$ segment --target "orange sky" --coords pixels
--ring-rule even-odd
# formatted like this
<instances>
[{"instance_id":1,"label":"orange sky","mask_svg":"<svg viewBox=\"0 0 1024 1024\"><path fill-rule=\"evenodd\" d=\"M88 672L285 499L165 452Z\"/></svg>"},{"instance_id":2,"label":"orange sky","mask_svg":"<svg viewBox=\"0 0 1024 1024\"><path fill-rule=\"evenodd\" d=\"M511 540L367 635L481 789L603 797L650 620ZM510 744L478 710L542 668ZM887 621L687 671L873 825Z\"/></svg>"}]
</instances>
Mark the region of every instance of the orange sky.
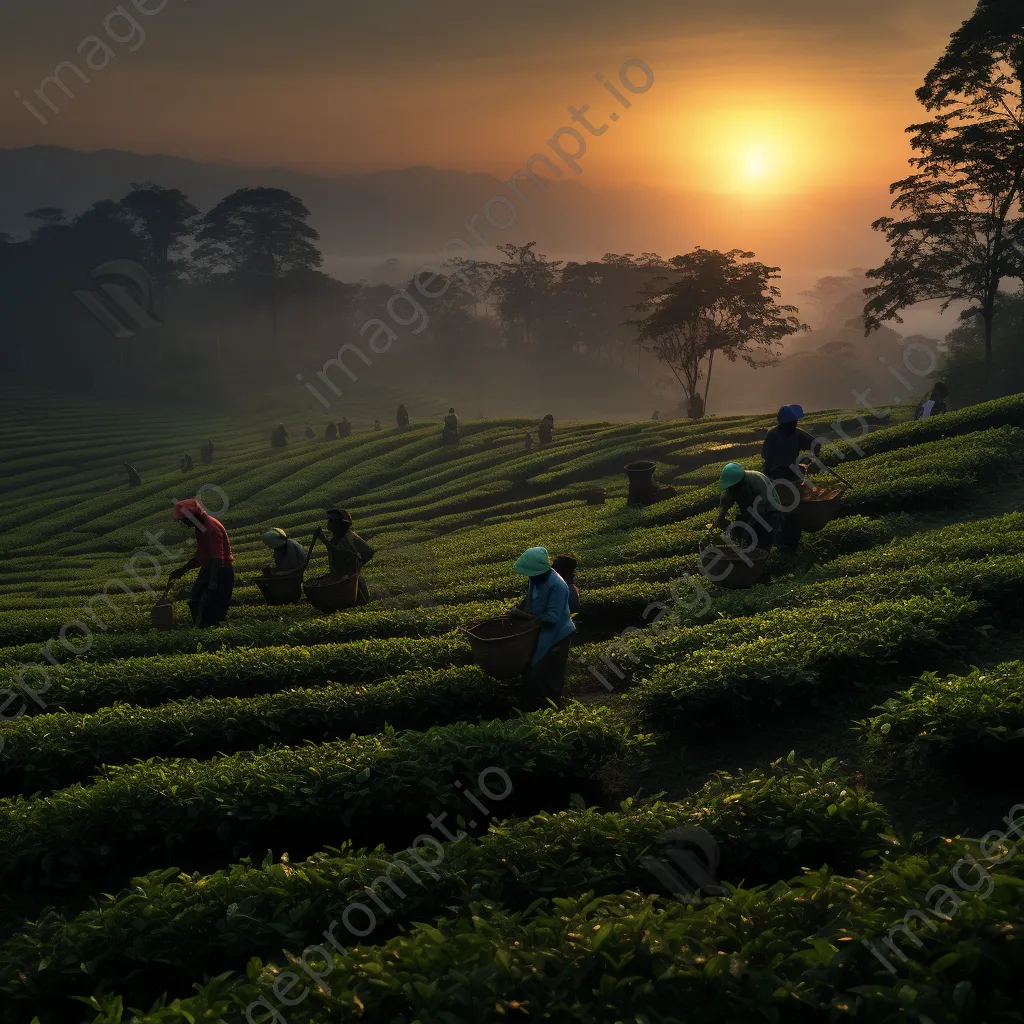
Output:
<instances>
[{"instance_id":1,"label":"orange sky","mask_svg":"<svg viewBox=\"0 0 1024 1024\"><path fill-rule=\"evenodd\" d=\"M781 0L771 5L743 0L690 12L678 0L590 1L523 0L515 6L457 0L426 6L410 0L380 0L372 6L345 0L128 0L123 7L134 18L103 22L116 7L110 0L38 0L0 13L0 65L12 99L0 109L0 145L60 144L88 150L109 147L260 164L279 164L323 173L421 164L508 173L568 122L567 105L590 103L598 119L617 107L593 76L598 71L614 79L623 60L640 57L654 69L655 84L604 136L590 138L581 180L592 187L633 182L686 191L756 195L879 187L903 173L906 152L903 128L920 114L912 93L952 32L973 10L972 0L865 0L838 11L808 0ZM91 33L103 39L115 56L85 84L66 74L77 95L43 127L11 95L17 89L27 98L61 60L83 61L75 49Z\"/></svg>"}]
</instances>

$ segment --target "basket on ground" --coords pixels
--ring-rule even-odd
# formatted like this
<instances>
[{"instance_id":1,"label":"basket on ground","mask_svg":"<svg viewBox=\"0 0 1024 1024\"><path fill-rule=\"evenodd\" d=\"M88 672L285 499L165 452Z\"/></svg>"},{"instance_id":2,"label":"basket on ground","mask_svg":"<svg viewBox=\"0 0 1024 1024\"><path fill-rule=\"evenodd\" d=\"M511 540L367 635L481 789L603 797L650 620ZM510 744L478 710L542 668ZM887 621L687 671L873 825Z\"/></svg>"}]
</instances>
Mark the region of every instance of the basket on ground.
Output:
<instances>
[{"instance_id":1,"label":"basket on ground","mask_svg":"<svg viewBox=\"0 0 1024 1024\"><path fill-rule=\"evenodd\" d=\"M174 624L174 606L172 601L168 597L163 597L152 608L150 614L152 625L159 630L169 630L173 628Z\"/></svg>"},{"instance_id":2,"label":"basket on ground","mask_svg":"<svg viewBox=\"0 0 1024 1024\"><path fill-rule=\"evenodd\" d=\"M328 575L318 577L302 585L306 598L313 607L322 612L332 612L356 606L358 599L359 574L357 573L339 580L334 580Z\"/></svg>"},{"instance_id":3,"label":"basket on ground","mask_svg":"<svg viewBox=\"0 0 1024 1024\"><path fill-rule=\"evenodd\" d=\"M743 589L758 583L763 576L767 566L768 552L762 549L758 549L748 552L710 548L701 551L699 560L702 572L706 570L706 578L717 585L727 589Z\"/></svg>"},{"instance_id":4,"label":"basket on ground","mask_svg":"<svg viewBox=\"0 0 1024 1024\"><path fill-rule=\"evenodd\" d=\"M804 493L800 505L793 513L800 529L806 532L818 532L830 522L839 516L845 488L835 487L833 488L814 488Z\"/></svg>"},{"instance_id":5,"label":"basket on ground","mask_svg":"<svg viewBox=\"0 0 1024 1024\"><path fill-rule=\"evenodd\" d=\"M540 620L526 617L502 616L474 623L461 629L470 642L475 663L486 673L496 679L510 679L523 673L529 666L541 627Z\"/></svg>"},{"instance_id":6,"label":"basket on ground","mask_svg":"<svg viewBox=\"0 0 1024 1024\"><path fill-rule=\"evenodd\" d=\"M303 569L266 576L257 577L255 583L262 594L268 605L280 605L299 602L302 596Z\"/></svg>"}]
</instances>

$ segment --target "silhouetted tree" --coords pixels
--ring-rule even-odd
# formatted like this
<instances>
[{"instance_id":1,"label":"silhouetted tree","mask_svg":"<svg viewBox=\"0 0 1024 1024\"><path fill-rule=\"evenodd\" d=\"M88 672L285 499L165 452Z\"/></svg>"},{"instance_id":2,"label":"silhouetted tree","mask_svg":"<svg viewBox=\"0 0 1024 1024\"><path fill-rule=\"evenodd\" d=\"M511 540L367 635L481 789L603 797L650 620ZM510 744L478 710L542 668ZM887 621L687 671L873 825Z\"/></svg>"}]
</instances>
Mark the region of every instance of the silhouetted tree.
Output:
<instances>
[{"instance_id":1,"label":"silhouetted tree","mask_svg":"<svg viewBox=\"0 0 1024 1024\"><path fill-rule=\"evenodd\" d=\"M1013 241L1024 240L1024 228L1019 217L1024 179L1024 105L1020 89L1024 75L1024 7L1006 0L982 0L973 16L956 34L916 95L925 108L936 115L931 121L909 127L916 156L910 161L917 173L893 185L893 208L906 215L900 219L882 218L873 227L885 233L893 251L882 267L868 272L879 283L871 290L865 313L867 330L872 331L888 320L901 322L900 311L922 300L942 299L944 309L957 300L975 304L960 316L982 320L987 377L991 378L993 322L1001 285L1007 277L1024 277L1024 260Z\"/></svg>"},{"instance_id":2,"label":"silhouetted tree","mask_svg":"<svg viewBox=\"0 0 1024 1024\"><path fill-rule=\"evenodd\" d=\"M277 337L277 282L290 275L313 270L323 265L323 256L313 243L319 240L319 235L307 222L310 212L297 197L284 190L271 188L243 188L226 197L204 217L198 234L194 262L208 273L221 273L252 286L266 297L270 313L272 336Z\"/></svg>"},{"instance_id":3,"label":"silhouetted tree","mask_svg":"<svg viewBox=\"0 0 1024 1024\"><path fill-rule=\"evenodd\" d=\"M145 263L158 283L165 284L174 278L184 264L178 259L195 227L200 215L199 211L181 191L160 186L150 182L131 184L131 190L121 199L121 205L133 218L138 232L146 241L149 252Z\"/></svg>"},{"instance_id":4,"label":"silhouetted tree","mask_svg":"<svg viewBox=\"0 0 1024 1024\"><path fill-rule=\"evenodd\" d=\"M693 253L670 260L674 281L663 277L635 309L645 315L632 323L636 326L638 343L662 362L685 391L687 398L696 397L701 379L706 380L703 401L706 406L715 354L720 352L733 363L740 357L751 367L773 365L776 343L786 336L809 329L796 317L796 307L778 304L782 291L771 283L779 278L779 268L753 261L754 253L735 250L725 253L698 247Z\"/></svg>"},{"instance_id":5,"label":"silhouetted tree","mask_svg":"<svg viewBox=\"0 0 1024 1024\"><path fill-rule=\"evenodd\" d=\"M536 241L520 246L509 243L497 247L504 257L504 262L497 265L490 283L490 292L495 310L508 338L517 343L529 343L537 341L537 330L542 320L552 314L552 301L562 262L548 260L546 256L535 252Z\"/></svg>"}]
</instances>

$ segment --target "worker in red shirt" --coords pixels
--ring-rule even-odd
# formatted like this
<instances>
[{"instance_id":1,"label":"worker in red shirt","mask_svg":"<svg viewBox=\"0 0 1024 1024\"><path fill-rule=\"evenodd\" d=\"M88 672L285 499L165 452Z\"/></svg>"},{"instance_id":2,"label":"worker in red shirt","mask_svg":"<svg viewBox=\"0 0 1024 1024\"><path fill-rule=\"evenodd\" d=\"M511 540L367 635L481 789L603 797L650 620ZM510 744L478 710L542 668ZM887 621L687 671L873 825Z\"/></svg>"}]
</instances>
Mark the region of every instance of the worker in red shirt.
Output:
<instances>
[{"instance_id":1,"label":"worker in red shirt","mask_svg":"<svg viewBox=\"0 0 1024 1024\"><path fill-rule=\"evenodd\" d=\"M174 520L195 531L196 550L188 563L169 572L170 581L177 580L196 567L200 572L193 585L189 599L189 608L196 627L208 627L220 624L225 620L233 591L234 581L233 559L229 536L224 526L204 509L197 499L192 498L177 502L174 508Z\"/></svg>"}]
</instances>

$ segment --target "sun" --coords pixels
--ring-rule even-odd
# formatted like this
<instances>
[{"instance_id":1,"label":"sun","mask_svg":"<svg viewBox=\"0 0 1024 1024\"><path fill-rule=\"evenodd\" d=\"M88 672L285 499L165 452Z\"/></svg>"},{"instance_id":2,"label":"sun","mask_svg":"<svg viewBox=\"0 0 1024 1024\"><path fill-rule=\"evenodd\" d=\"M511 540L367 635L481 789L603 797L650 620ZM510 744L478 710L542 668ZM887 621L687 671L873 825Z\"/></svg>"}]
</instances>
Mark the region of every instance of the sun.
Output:
<instances>
[{"instance_id":1,"label":"sun","mask_svg":"<svg viewBox=\"0 0 1024 1024\"><path fill-rule=\"evenodd\" d=\"M752 182L763 181L770 176L772 170L770 158L763 149L758 148L749 150L745 156L743 166L745 177Z\"/></svg>"}]
</instances>

